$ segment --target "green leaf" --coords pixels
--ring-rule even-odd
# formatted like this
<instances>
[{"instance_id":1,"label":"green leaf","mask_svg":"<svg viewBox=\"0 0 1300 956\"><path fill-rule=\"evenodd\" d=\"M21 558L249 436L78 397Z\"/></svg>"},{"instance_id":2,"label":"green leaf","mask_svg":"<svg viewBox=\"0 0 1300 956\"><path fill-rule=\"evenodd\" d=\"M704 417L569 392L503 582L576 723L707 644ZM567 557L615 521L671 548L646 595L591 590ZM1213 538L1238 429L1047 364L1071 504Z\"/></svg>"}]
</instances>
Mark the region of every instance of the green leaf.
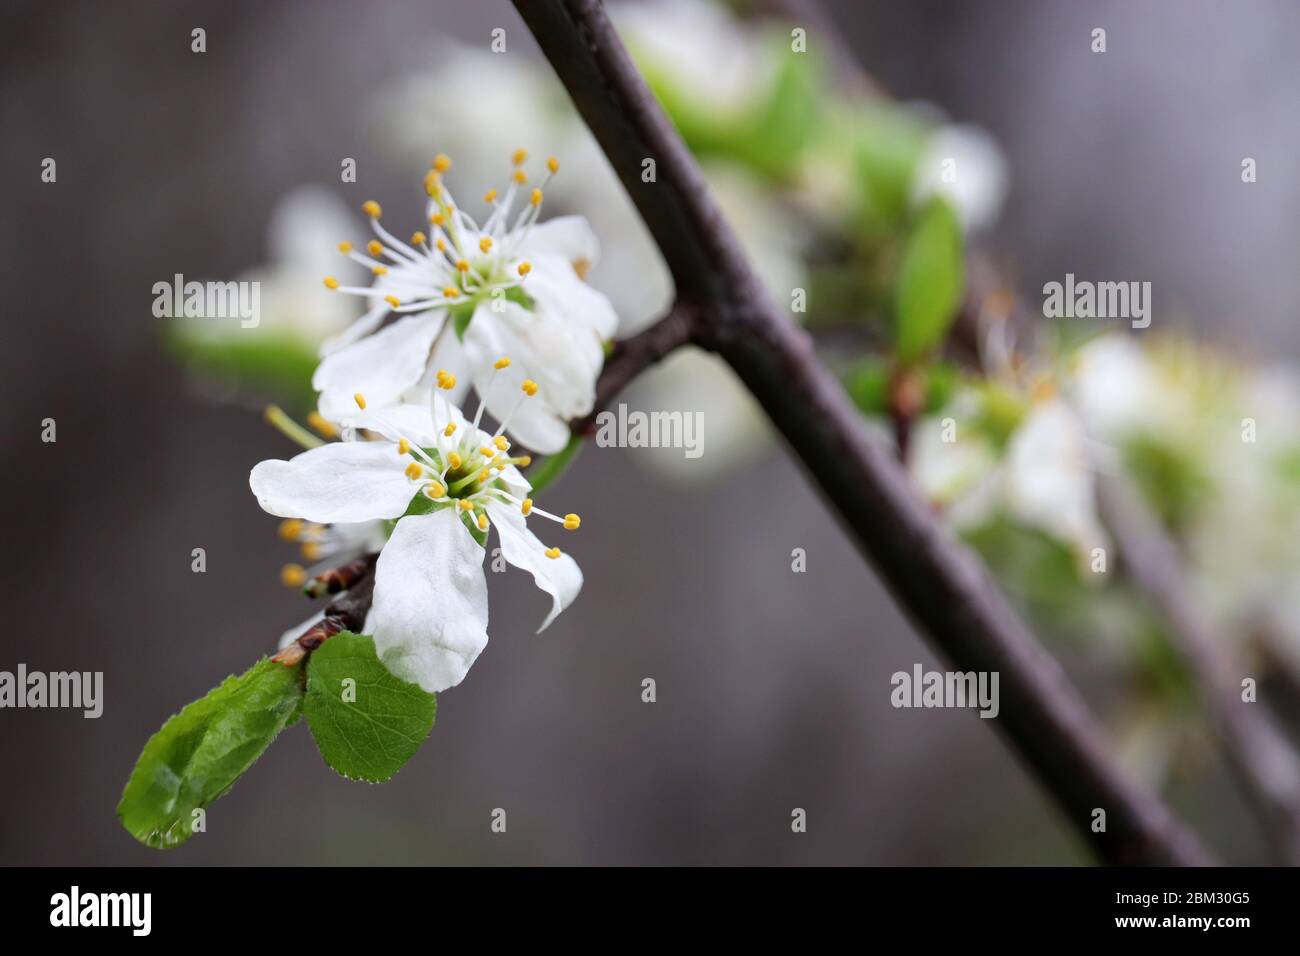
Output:
<instances>
[{"instance_id":1,"label":"green leaf","mask_svg":"<svg viewBox=\"0 0 1300 956\"><path fill-rule=\"evenodd\" d=\"M962 296L964 277L963 240L957 217L947 202L936 200L928 205L913 227L906 241L900 265L895 295L896 347L899 359L906 363L914 362L941 344L956 314Z\"/></svg>"},{"instance_id":2,"label":"green leaf","mask_svg":"<svg viewBox=\"0 0 1300 956\"><path fill-rule=\"evenodd\" d=\"M191 836L195 809L204 808L226 792L256 760L289 721L295 720L303 694L299 668L286 667L264 658L239 677L232 676L200 700L190 704L166 722L147 742L118 803L117 814L124 827L143 843L154 848L171 848L184 842Z\"/></svg>"},{"instance_id":3,"label":"green leaf","mask_svg":"<svg viewBox=\"0 0 1300 956\"><path fill-rule=\"evenodd\" d=\"M884 360L875 356L866 356L851 370L846 379L846 386L854 402L863 413L874 416L887 414L889 405L890 369Z\"/></svg>"},{"instance_id":4,"label":"green leaf","mask_svg":"<svg viewBox=\"0 0 1300 956\"><path fill-rule=\"evenodd\" d=\"M342 631L321 645L309 658L307 690L304 711L313 736L326 763L343 777L381 783L391 778L418 750L434 725L436 697L392 675L377 656L372 637Z\"/></svg>"},{"instance_id":5,"label":"green leaf","mask_svg":"<svg viewBox=\"0 0 1300 956\"><path fill-rule=\"evenodd\" d=\"M530 470L526 477L530 483L533 493L539 493L548 487L564 473L580 451L583 445L583 438L578 435L572 435L564 449L547 457L535 467Z\"/></svg>"}]
</instances>

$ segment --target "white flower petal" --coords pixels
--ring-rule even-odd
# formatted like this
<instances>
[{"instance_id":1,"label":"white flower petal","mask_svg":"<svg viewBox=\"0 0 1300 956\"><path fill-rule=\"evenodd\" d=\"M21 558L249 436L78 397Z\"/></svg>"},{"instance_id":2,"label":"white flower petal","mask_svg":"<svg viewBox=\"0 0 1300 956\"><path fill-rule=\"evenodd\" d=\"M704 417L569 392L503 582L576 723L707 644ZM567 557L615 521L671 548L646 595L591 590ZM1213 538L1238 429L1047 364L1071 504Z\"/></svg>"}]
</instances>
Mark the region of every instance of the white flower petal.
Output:
<instances>
[{"instance_id":1,"label":"white flower petal","mask_svg":"<svg viewBox=\"0 0 1300 956\"><path fill-rule=\"evenodd\" d=\"M353 395L361 392L369 405L377 407L396 402L403 391L418 382L425 371L431 347L445 320L445 311L432 311L403 318L375 334L325 357L313 376L313 387L320 392L319 409L322 415L331 421L344 421L358 411Z\"/></svg>"},{"instance_id":2,"label":"white flower petal","mask_svg":"<svg viewBox=\"0 0 1300 956\"><path fill-rule=\"evenodd\" d=\"M563 553L557 558L548 558L545 554L546 547L528 528L523 515L513 505L493 500L485 507L497 531L503 555L507 562L531 574L539 588L553 597L553 607L539 628L538 633L545 629L561 611L568 607L578 595L583 583L582 572L574 559Z\"/></svg>"},{"instance_id":3,"label":"white flower petal","mask_svg":"<svg viewBox=\"0 0 1300 956\"><path fill-rule=\"evenodd\" d=\"M446 508L421 516L408 516L398 522L377 563L373 604L366 626L374 638L378 656L394 675L434 694L459 683L487 643L488 606L486 580L482 565L484 551L464 526L454 509Z\"/></svg>"},{"instance_id":4,"label":"white flower petal","mask_svg":"<svg viewBox=\"0 0 1300 956\"><path fill-rule=\"evenodd\" d=\"M328 338L320 345L319 355L323 358L365 337L375 330L390 310L388 303L383 303L372 308L354 321L339 333Z\"/></svg>"},{"instance_id":5,"label":"white flower petal","mask_svg":"<svg viewBox=\"0 0 1300 956\"><path fill-rule=\"evenodd\" d=\"M343 421L352 426L376 432L395 442L405 438L422 448L433 447L436 443L437 428L427 402L401 402L397 404L378 407L368 406L366 410L359 412Z\"/></svg>"},{"instance_id":6,"label":"white flower petal","mask_svg":"<svg viewBox=\"0 0 1300 956\"><path fill-rule=\"evenodd\" d=\"M331 442L302 453L288 461L270 460L261 462L250 471L250 486L263 509L275 516L297 518L324 524L394 518L403 514L418 488L403 472L408 460L398 455L393 444L385 441L367 442Z\"/></svg>"},{"instance_id":7,"label":"white flower petal","mask_svg":"<svg viewBox=\"0 0 1300 956\"><path fill-rule=\"evenodd\" d=\"M600 248L596 235L584 216L570 215L553 218L533 226L525 241L521 243L516 253L518 257L526 259L540 255L560 256L571 264L584 263L586 268L594 267L599 260Z\"/></svg>"}]
</instances>

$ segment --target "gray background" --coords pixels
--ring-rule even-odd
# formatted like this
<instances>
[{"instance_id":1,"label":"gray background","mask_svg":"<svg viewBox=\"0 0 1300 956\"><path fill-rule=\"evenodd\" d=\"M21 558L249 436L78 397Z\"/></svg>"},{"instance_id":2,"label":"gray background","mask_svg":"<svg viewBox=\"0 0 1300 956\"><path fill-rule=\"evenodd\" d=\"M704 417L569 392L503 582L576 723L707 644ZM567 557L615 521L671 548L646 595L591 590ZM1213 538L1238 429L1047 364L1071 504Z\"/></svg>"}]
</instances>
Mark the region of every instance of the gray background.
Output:
<instances>
[{"instance_id":1,"label":"gray background","mask_svg":"<svg viewBox=\"0 0 1300 956\"><path fill-rule=\"evenodd\" d=\"M0 17L2 379L3 668L104 670L107 708L97 722L68 711L0 711L0 863L1076 863L1090 858L993 728L968 712L891 710L888 674L935 658L898 612L781 450L721 487L686 490L660 482L623 451L591 449L550 499L586 519L571 548L587 572L583 597L541 638L532 635L545 601L522 574L492 575L492 641L464 684L440 697L438 725L427 745L390 785L348 784L323 766L301 724L209 811L209 833L166 855L143 849L117 826L112 810L139 748L166 716L250 662L308 609L275 581L287 551L246 488L249 466L286 448L253 410L206 401L159 350L150 286L175 272L224 277L263 261L267 209L294 184L335 181L340 155L359 159L360 184L336 189L350 202L405 199L412 171L392 166L364 136L363 107L379 84L426 63L430 38L446 31L485 44L490 27L505 26L521 53L535 50L509 4L432 2L7 3ZM846 37L896 96L928 99L1000 136L1015 178L1008 211L992 244L1029 291L1061 273L1152 280L1165 321L1193 323L1251 354L1295 354L1297 93L1300 8L1293 3L836 3ZM1263 859L1231 788L1214 765L1193 786L1174 782L1174 800L1232 860ZM1097 685L1084 662L1070 664L1094 697L1123 692ZM1089 54L1088 31L1107 27L1110 53ZM1243 187L1238 163L1255 156L1261 181ZM43 156L58 158L58 185L38 181ZM189 53L191 27L208 29L208 53ZM789 553L807 548L810 573L790 574ZM57 418L59 443L40 443L40 419ZM207 548L208 573L190 573L190 548ZM489 833L492 808L508 810L508 834ZM659 703L640 703L641 678L657 679ZM789 832L794 806L808 809L808 834Z\"/></svg>"}]
</instances>

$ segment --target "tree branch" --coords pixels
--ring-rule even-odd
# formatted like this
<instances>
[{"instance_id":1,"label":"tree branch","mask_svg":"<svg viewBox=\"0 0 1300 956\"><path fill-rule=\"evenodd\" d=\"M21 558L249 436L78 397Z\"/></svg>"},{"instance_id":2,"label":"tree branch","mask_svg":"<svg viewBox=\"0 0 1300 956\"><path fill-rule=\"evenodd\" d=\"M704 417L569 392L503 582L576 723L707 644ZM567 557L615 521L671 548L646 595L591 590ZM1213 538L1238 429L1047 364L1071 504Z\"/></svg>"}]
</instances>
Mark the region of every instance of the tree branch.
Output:
<instances>
[{"instance_id":1,"label":"tree branch","mask_svg":"<svg viewBox=\"0 0 1300 956\"><path fill-rule=\"evenodd\" d=\"M1206 862L1208 855L1156 796L1123 776L1107 753L1098 725L1060 667L1018 619L975 556L953 539L913 490L905 472L879 440L869 435L838 383L815 359L810 339L771 303L708 191L697 165L656 104L596 0L513 0L614 167L662 251L684 300L709 309L709 321L696 327L694 341L717 350L749 387L913 620L960 670L999 671L1002 693L1001 723L1015 746L1062 807L1070 824L1110 862L1185 865ZM1090 832L1094 808L1107 811L1106 832ZM643 160L655 161L656 181L642 181Z\"/></svg>"},{"instance_id":2,"label":"tree branch","mask_svg":"<svg viewBox=\"0 0 1300 956\"><path fill-rule=\"evenodd\" d=\"M1239 686L1216 635L1190 589L1176 546L1132 489L1113 478L1098 480L1098 501L1103 520L1113 536L1125 570L1156 607L1168 627L1171 641L1190 669L1226 758L1272 841L1271 849L1282 864L1300 864L1300 765L1286 735L1260 704L1243 702Z\"/></svg>"}]
</instances>

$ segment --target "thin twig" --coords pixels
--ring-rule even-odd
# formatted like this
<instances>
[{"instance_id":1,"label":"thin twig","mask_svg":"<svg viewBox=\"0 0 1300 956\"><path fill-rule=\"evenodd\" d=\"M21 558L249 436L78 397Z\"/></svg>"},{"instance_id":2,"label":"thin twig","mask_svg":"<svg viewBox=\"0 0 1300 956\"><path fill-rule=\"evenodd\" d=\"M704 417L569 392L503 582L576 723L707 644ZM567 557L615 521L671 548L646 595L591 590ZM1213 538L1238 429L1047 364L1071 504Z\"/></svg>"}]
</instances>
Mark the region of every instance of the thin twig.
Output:
<instances>
[{"instance_id":1,"label":"thin twig","mask_svg":"<svg viewBox=\"0 0 1300 956\"><path fill-rule=\"evenodd\" d=\"M998 671L1001 679L1003 728L1076 829L1106 860L1117 863L1196 864L1209 861L1206 851L1157 796L1124 776L1106 750L1098 724L1059 666L1015 615L980 562L948 532L915 491L888 447L867 432L840 385L817 361L809 338L771 303L706 187L700 170L633 65L597 0L515 0L516 6L615 169L658 244L684 299L709 307L708 320L695 326L693 340L719 352L755 395L900 602L946 656L963 670ZM1104 833L1090 829L1097 808L1107 813ZM645 159L654 161L655 181L642 180Z\"/></svg>"},{"instance_id":2,"label":"thin twig","mask_svg":"<svg viewBox=\"0 0 1300 956\"><path fill-rule=\"evenodd\" d=\"M1217 635L1190 588L1178 550L1161 525L1132 489L1116 478L1103 478L1098 481L1098 504L1103 520L1114 539L1125 571L1158 609L1168 628L1173 645L1188 665L1230 766L1261 821L1279 861L1291 865L1300 864L1300 763L1284 732L1261 703L1243 701L1240 686Z\"/></svg>"}]
</instances>

